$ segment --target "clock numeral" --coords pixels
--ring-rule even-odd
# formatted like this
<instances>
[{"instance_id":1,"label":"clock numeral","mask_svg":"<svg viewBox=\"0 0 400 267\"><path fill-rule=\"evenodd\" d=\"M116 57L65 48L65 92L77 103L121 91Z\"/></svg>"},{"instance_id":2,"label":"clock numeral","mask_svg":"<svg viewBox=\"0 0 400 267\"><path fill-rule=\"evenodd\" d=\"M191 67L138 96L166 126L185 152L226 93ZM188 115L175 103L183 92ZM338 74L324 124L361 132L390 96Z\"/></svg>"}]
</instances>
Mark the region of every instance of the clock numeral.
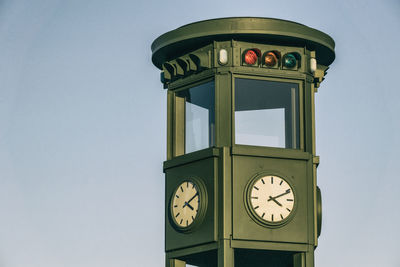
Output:
<instances>
[{"instance_id":1,"label":"clock numeral","mask_svg":"<svg viewBox=\"0 0 400 267\"><path fill-rule=\"evenodd\" d=\"M254 185L254 189L259 190L259 188L255 186Z\"/></svg>"},{"instance_id":2,"label":"clock numeral","mask_svg":"<svg viewBox=\"0 0 400 267\"><path fill-rule=\"evenodd\" d=\"M178 197L180 196L176 195L175 194L176 198L180 198Z\"/></svg>"},{"instance_id":3,"label":"clock numeral","mask_svg":"<svg viewBox=\"0 0 400 267\"><path fill-rule=\"evenodd\" d=\"M264 212L261 217L264 218L265 214Z\"/></svg>"},{"instance_id":4,"label":"clock numeral","mask_svg":"<svg viewBox=\"0 0 400 267\"><path fill-rule=\"evenodd\" d=\"M271 217L271 221L274 221L274 214L272 214Z\"/></svg>"},{"instance_id":5,"label":"clock numeral","mask_svg":"<svg viewBox=\"0 0 400 267\"><path fill-rule=\"evenodd\" d=\"M286 208L290 213L291 211L289 208Z\"/></svg>"},{"instance_id":6,"label":"clock numeral","mask_svg":"<svg viewBox=\"0 0 400 267\"><path fill-rule=\"evenodd\" d=\"M179 212L178 212L175 217L177 218L180 214Z\"/></svg>"},{"instance_id":7,"label":"clock numeral","mask_svg":"<svg viewBox=\"0 0 400 267\"><path fill-rule=\"evenodd\" d=\"M187 189L189 186L189 182L187 182Z\"/></svg>"},{"instance_id":8,"label":"clock numeral","mask_svg":"<svg viewBox=\"0 0 400 267\"><path fill-rule=\"evenodd\" d=\"M282 179L279 185L282 185L283 181Z\"/></svg>"},{"instance_id":9,"label":"clock numeral","mask_svg":"<svg viewBox=\"0 0 400 267\"><path fill-rule=\"evenodd\" d=\"M254 210L258 208L259 208L259 206L255 206L257 207L254 207Z\"/></svg>"},{"instance_id":10,"label":"clock numeral","mask_svg":"<svg viewBox=\"0 0 400 267\"><path fill-rule=\"evenodd\" d=\"M292 190L288 189L287 188L286 193L290 193L290 191Z\"/></svg>"},{"instance_id":11,"label":"clock numeral","mask_svg":"<svg viewBox=\"0 0 400 267\"><path fill-rule=\"evenodd\" d=\"M262 178L261 180L264 185L265 183L263 179Z\"/></svg>"},{"instance_id":12,"label":"clock numeral","mask_svg":"<svg viewBox=\"0 0 400 267\"><path fill-rule=\"evenodd\" d=\"M177 208L178 206L179 205L174 205L174 208Z\"/></svg>"},{"instance_id":13,"label":"clock numeral","mask_svg":"<svg viewBox=\"0 0 400 267\"><path fill-rule=\"evenodd\" d=\"M250 197L253 199L258 199L258 197L254 196Z\"/></svg>"},{"instance_id":14,"label":"clock numeral","mask_svg":"<svg viewBox=\"0 0 400 267\"><path fill-rule=\"evenodd\" d=\"M271 176L271 184L273 184L273 176Z\"/></svg>"},{"instance_id":15,"label":"clock numeral","mask_svg":"<svg viewBox=\"0 0 400 267\"><path fill-rule=\"evenodd\" d=\"M186 220L186 226L188 226L188 220Z\"/></svg>"},{"instance_id":16,"label":"clock numeral","mask_svg":"<svg viewBox=\"0 0 400 267\"><path fill-rule=\"evenodd\" d=\"M195 218L192 216L191 217L194 222L194 220Z\"/></svg>"},{"instance_id":17,"label":"clock numeral","mask_svg":"<svg viewBox=\"0 0 400 267\"><path fill-rule=\"evenodd\" d=\"M293 201L293 199L287 199L287 201Z\"/></svg>"},{"instance_id":18,"label":"clock numeral","mask_svg":"<svg viewBox=\"0 0 400 267\"><path fill-rule=\"evenodd\" d=\"M183 220L184 219L181 219L179 224L182 224Z\"/></svg>"},{"instance_id":19,"label":"clock numeral","mask_svg":"<svg viewBox=\"0 0 400 267\"><path fill-rule=\"evenodd\" d=\"M182 187L181 185L180 187L181 191L184 192L183 188Z\"/></svg>"},{"instance_id":20,"label":"clock numeral","mask_svg":"<svg viewBox=\"0 0 400 267\"><path fill-rule=\"evenodd\" d=\"M283 215L281 213L280 215L281 219L284 219Z\"/></svg>"}]
</instances>

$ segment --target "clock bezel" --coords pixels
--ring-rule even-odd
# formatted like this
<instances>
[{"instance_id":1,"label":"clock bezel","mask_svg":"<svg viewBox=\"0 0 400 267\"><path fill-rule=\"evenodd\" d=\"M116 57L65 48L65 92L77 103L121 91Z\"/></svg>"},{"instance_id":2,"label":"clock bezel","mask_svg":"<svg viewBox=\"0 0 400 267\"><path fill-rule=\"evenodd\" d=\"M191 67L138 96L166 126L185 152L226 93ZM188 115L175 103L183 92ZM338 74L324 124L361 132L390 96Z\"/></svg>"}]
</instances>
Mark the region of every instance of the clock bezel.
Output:
<instances>
[{"instance_id":1,"label":"clock bezel","mask_svg":"<svg viewBox=\"0 0 400 267\"><path fill-rule=\"evenodd\" d=\"M171 226L177 231L183 233L190 233L197 229L202 223L204 219L206 213L208 201L206 187L203 181L199 178L194 176L190 176L181 180L175 187L169 201L169 207L168 218ZM174 197L180 186L185 182L189 182L193 183L196 187L198 191L199 197L199 203L198 212L193 222L188 226L183 227L178 224L175 219L173 213L173 205Z\"/></svg>"},{"instance_id":2,"label":"clock bezel","mask_svg":"<svg viewBox=\"0 0 400 267\"><path fill-rule=\"evenodd\" d=\"M282 175L281 173L271 172L262 172L257 174L250 178L246 186L244 193L244 199L246 210L250 217L258 224L265 227L272 228L278 228L283 226L287 224L292 220L297 209L298 197L295 187L292 185L294 184L291 178L286 175ZM274 222L268 221L260 217L255 211L251 203L251 192L254 185L259 180L264 177L269 177L271 176L278 177L286 182L290 187L293 193L294 197L294 204L292 209L288 216L282 220L278 222Z\"/></svg>"}]
</instances>

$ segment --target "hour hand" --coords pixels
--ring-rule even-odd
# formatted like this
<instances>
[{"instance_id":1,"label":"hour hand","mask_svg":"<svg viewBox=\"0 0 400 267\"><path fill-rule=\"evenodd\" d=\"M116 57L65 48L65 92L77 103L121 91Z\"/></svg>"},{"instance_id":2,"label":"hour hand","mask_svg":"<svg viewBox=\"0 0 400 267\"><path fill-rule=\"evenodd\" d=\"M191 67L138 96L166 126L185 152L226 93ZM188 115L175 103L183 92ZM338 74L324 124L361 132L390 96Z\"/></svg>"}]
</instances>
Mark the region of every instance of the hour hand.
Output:
<instances>
[{"instance_id":1,"label":"hour hand","mask_svg":"<svg viewBox=\"0 0 400 267\"><path fill-rule=\"evenodd\" d=\"M183 206L183 208L187 206L192 210L194 210L194 208L187 202L185 202Z\"/></svg>"},{"instance_id":2,"label":"hour hand","mask_svg":"<svg viewBox=\"0 0 400 267\"><path fill-rule=\"evenodd\" d=\"M282 204L274 198L271 196L270 195L268 201L272 201L271 200L275 202L276 204L282 207Z\"/></svg>"}]
</instances>

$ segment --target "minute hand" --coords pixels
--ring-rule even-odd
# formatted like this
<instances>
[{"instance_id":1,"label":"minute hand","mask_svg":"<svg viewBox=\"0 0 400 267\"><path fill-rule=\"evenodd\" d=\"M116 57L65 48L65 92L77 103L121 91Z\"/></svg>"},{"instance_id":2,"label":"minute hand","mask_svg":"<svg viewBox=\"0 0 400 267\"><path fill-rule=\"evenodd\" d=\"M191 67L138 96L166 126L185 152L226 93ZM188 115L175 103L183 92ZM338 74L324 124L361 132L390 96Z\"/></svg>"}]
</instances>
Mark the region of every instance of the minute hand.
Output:
<instances>
[{"instance_id":1,"label":"minute hand","mask_svg":"<svg viewBox=\"0 0 400 267\"><path fill-rule=\"evenodd\" d=\"M197 192L190 200L184 203L183 207L184 209L187 205L191 210L195 210L194 209L189 203L199 194Z\"/></svg>"},{"instance_id":2,"label":"minute hand","mask_svg":"<svg viewBox=\"0 0 400 267\"><path fill-rule=\"evenodd\" d=\"M188 204L199 194L197 193L188 201L187 202Z\"/></svg>"},{"instance_id":3,"label":"minute hand","mask_svg":"<svg viewBox=\"0 0 400 267\"><path fill-rule=\"evenodd\" d=\"M290 193L290 189L287 190L283 193L274 197L270 197L268 200L268 201L275 200L275 199L283 196Z\"/></svg>"}]
</instances>

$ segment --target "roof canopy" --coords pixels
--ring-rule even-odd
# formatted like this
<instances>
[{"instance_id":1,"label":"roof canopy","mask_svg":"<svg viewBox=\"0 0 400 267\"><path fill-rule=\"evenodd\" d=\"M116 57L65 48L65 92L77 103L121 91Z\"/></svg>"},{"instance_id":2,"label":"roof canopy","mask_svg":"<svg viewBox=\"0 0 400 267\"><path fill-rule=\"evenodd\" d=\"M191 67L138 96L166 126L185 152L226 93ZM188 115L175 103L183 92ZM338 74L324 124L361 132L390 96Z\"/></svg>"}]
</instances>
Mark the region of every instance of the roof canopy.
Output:
<instances>
[{"instance_id":1,"label":"roof canopy","mask_svg":"<svg viewBox=\"0 0 400 267\"><path fill-rule=\"evenodd\" d=\"M207 20L188 24L159 36L152 44L151 48L153 53L152 58L154 65L161 69L163 63L216 41L221 41L232 40L291 46L306 47L310 50L315 50L318 63L324 65L328 66L334 61L335 57L334 49L335 45L334 40L326 34L317 30L295 22L277 19L267 18L240 17Z\"/></svg>"}]
</instances>

